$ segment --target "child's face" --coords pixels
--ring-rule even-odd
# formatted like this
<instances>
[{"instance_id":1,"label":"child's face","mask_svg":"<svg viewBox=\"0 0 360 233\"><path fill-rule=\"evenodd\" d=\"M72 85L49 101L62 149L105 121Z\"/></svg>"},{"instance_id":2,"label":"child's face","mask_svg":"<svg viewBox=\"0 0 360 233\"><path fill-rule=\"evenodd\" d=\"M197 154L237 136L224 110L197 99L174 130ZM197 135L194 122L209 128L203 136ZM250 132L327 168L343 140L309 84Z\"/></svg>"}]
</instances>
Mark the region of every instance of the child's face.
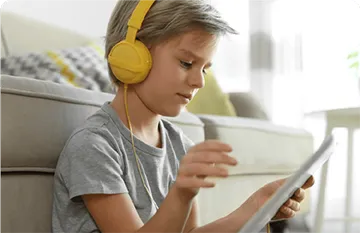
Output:
<instances>
[{"instance_id":1,"label":"child's face","mask_svg":"<svg viewBox=\"0 0 360 233\"><path fill-rule=\"evenodd\" d=\"M152 47L150 50L153 60L153 66L148 76L144 82L136 85L136 91L146 107L155 113L164 116L177 116L199 89L204 86L204 70L211 66L212 57L216 49L217 39L216 35L211 35L203 31L197 30L182 35L165 43Z\"/></svg>"}]
</instances>

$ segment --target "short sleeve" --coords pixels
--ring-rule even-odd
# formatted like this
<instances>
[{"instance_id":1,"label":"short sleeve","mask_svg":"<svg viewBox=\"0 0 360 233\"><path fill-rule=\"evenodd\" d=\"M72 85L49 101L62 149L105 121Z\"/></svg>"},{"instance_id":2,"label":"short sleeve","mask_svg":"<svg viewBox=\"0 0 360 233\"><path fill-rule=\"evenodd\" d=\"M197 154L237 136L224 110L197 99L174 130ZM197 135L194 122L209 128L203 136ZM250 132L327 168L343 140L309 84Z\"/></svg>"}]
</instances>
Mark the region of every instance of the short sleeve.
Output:
<instances>
[{"instance_id":1,"label":"short sleeve","mask_svg":"<svg viewBox=\"0 0 360 233\"><path fill-rule=\"evenodd\" d=\"M62 153L63 158L63 162L59 168L59 171L68 190L70 199L76 201L79 196L86 194L104 194L127 193L128 191L123 178L123 161L120 154L115 149L111 142L111 139L101 134L85 129L75 134L68 142Z\"/></svg>"}]
</instances>

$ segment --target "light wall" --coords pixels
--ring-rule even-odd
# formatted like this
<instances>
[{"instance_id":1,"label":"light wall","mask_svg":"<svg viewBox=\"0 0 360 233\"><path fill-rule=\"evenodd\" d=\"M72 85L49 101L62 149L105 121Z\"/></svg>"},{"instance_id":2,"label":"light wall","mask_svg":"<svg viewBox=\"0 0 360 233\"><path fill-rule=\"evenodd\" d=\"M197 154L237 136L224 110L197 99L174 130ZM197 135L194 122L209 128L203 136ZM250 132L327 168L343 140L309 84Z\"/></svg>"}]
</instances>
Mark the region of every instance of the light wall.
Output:
<instances>
[{"instance_id":1,"label":"light wall","mask_svg":"<svg viewBox=\"0 0 360 233\"><path fill-rule=\"evenodd\" d=\"M1 8L2 11L9 11L40 20L72 30L88 36L97 38L105 36L107 24L112 11L117 1L118 0L7 0ZM212 4L216 6L226 20L241 34L237 36L227 36L224 40L219 43L219 48L213 62L214 64L214 70L220 85L224 91L249 91L248 74L248 1L242 0L227 0L225 5L222 0L209 0Z\"/></svg>"},{"instance_id":2,"label":"light wall","mask_svg":"<svg viewBox=\"0 0 360 233\"><path fill-rule=\"evenodd\" d=\"M1 11L9 11L40 20L76 31L83 34L96 38L105 36L107 23L114 7L117 1L115 0L30 0L7 0L1 7Z\"/></svg>"}]
</instances>

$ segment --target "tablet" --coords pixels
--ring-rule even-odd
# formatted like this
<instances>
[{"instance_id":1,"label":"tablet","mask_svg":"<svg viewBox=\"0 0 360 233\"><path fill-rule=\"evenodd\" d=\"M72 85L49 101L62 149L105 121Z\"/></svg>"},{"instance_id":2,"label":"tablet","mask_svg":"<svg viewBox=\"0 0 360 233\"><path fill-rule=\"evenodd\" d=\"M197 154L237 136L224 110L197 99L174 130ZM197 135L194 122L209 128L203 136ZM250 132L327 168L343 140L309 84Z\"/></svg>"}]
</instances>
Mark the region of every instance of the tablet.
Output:
<instances>
[{"instance_id":1,"label":"tablet","mask_svg":"<svg viewBox=\"0 0 360 233\"><path fill-rule=\"evenodd\" d=\"M333 134L326 137L316 152L306 160L294 174L289 177L286 181L274 194L264 205L259 211L254 214L238 233L257 233L261 231L271 220L275 215L278 211L281 206L291 197L292 197L296 190L303 186L303 185L324 163L328 161L330 157L333 153L336 145L336 141Z\"/></svg>"}]
</instances>

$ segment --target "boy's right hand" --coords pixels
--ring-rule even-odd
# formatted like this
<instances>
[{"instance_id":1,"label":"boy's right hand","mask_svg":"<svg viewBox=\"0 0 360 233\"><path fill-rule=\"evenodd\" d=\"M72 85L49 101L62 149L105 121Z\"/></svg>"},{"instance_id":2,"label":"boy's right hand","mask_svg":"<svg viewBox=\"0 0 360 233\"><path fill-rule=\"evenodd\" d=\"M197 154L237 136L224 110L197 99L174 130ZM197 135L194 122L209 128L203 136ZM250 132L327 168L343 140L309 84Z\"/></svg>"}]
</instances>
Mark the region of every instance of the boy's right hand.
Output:
<instances>
[{"instance_id":1,"label":"boy's right hand","mask_svg":"<svg viewBox=\"0 0 360 233\"><path fill-rule=\"evenodd\" d=\"M231 165L233 166L237 164L237 162L234 158L229 156L228 153L232 151L231 146L216 140L207 140L192 147L180 162L180 165L177 177L174 185L183 193L192 197L193 197L199 192L199 188L210 188L215 186L215 183L204 180L207 176L218 177L228 177L228 170L223 166L220 167L215 165Z\"/></svg>"}]
</instances>

